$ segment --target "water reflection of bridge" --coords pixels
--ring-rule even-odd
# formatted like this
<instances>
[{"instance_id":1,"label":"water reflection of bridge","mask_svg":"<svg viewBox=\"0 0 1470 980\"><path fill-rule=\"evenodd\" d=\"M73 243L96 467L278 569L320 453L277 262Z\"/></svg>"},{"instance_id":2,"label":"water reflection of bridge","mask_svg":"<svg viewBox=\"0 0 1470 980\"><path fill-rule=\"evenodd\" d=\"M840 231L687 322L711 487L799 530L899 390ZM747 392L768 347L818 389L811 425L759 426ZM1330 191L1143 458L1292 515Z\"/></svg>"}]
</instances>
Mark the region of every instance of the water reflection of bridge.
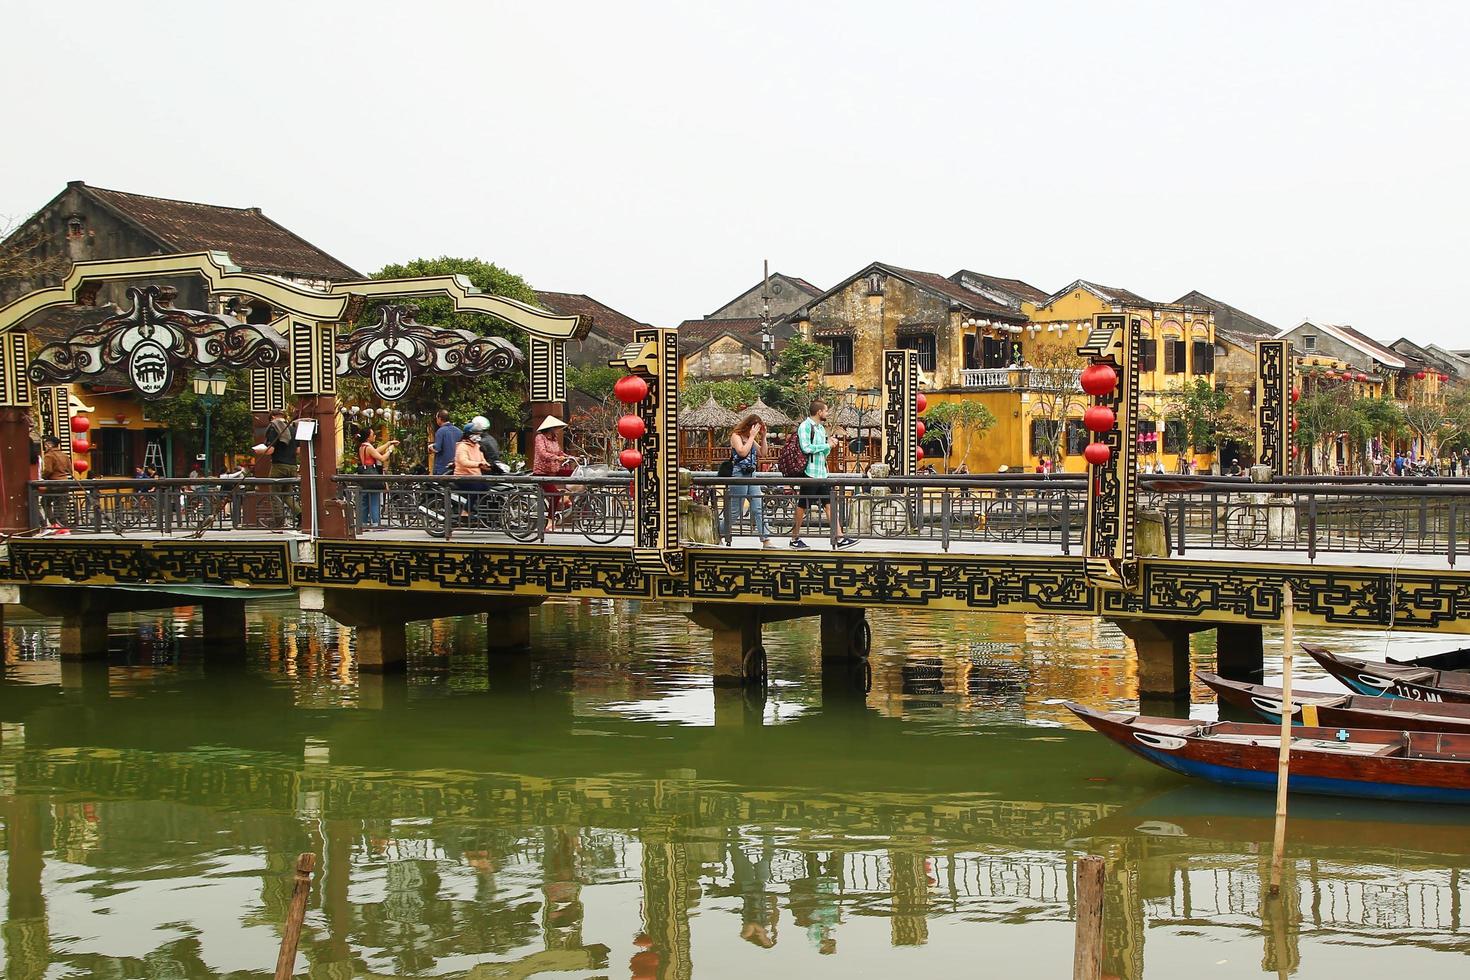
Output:
<instances>
[{"instance_id":1,"label":"water reflection of bridge","mask_svg":"<svg viewBox=\"0 0 1470 980\"><path fill-rule=\"evenodd\" d=\"M174 865L207 867L224 852L254 854L262 914L239 928L275 930L284 917L291 859L300 850L317 850L323 867L304 946L315 974L333 976L348 968L380 974L446 969L468 957L494 957L510 977L534 968L589 969L630 956L662 977L690 976L714 932L846 950L842 937L853 916L885 916L892 944L945 943L930 927L951 917L1001 924L1071 919L1071 860L1088 849L1109 855L1110 966L1119 976L1138 977L1150 930L1205 929L1260 937L1268 961L1289 963L1302 933L1460 951L1462 825L1419 828L1413 851L1378 843L1342 856L1363 828L1307 807L1295 828L1288 918L1277 922L1261 908L1262 857L1249 842L1269 835L1268 816L1190 813L1125 811L1123 789L1082 778L1127 763L1091 739L1052 731L1044 742L996 734L983 754L989 796L974 795L975 750L925 739L931 763L915 772L908 725L836 707L774 728L676 731L665 741L636 738L648 726L604 718L584 722L558 710L559 692L385 702L379 711L291 710L289 690L241 678L227 688L205 679L131 698L0 687L0 772L8 853L7 977L39 977L52 959L80 970L135 972L142 964L106 950L50 952L48 913L75 917L97 899L66 886L40 887L48 861L63 865L45 880L91 882L123 841L168 839ZM212 975L206 934L190 944L152 921L138 924L152 938L149 956L196 976ZM642 897L644 945L631 946L599 917L598 889ZM276 725L231 723L227 695L208 688L259 698ZM814 790L800 758L828 760L831 791ZM515 760L534 744L535 771L516 770ZM1036 784L1038 767L1062 773L1057 783ZM441 738L422 737L431 716Z\"/></svg>"}]
</instances>

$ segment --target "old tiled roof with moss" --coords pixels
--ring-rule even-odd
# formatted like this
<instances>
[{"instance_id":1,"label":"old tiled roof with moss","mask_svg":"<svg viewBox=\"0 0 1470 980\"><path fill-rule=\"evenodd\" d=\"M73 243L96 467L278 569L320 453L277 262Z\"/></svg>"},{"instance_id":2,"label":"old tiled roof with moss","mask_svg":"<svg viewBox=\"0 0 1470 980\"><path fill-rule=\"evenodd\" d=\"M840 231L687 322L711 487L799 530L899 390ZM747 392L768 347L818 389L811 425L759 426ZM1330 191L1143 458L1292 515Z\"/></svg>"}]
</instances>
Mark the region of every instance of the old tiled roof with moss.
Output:
<instances>
[{"instance_id":1,"label":"old tiled roof with moss","mask_svg":"<svg viewBox=\"0 0 1470 980\"><path fill-rule=\"evenodd\" d=\"M681 354L701 349L719 337L728 334L755 350L760 350L761 318L701 318L685 320L678 325L678 341Z\"/></svg>"},{"instance_id":2,"label":"old tiled roof with moss","mask_svg":"<svg viewBox=\"0 0 1470 980\"><path fill-rule=\"evenodd\" d=\"M75 182L70 185L160 243L164 250L180 252L215 250L227 252L234 263L247 272L332 281L363 279L362 274L264 215L259 208L236 208L161 198L101 188Z\"/></svg>"},{"instance_id":3,"label":"old tiled roof with moss","mask_svg":"<svg viewBox=\"0 0 1470 980\"><path fill-rule=\"evenodd\" d=\"M1215 299L1197 290L1193 290L1177 299L1173 305L1204 308L1217 316L1217 331L1245 340L1272 339L1280 335L1280 328L1231 305Z\"/></svg>"},{"instance_id":4,"label":"old tiled roof with moss","mask_svg":"<svg viewBox=\"0 0 1470 980\"><path fill-rule=\"evenodd\" d=\"M631 341L634 330L651 326L645 322L637 321L615 309L585 294L579 294L536 290L537 304L543 308L557 314L582 316L590 321L590 331L622 343Z\"/></svg>"},{"instance_id":5,"label":"old tiled roof with moss","mask_svg":"<svg viewBox=\"0 0 1470 980\"><path fill-rule=\"evenodd\" d=\"M1046 291L1018 279L993 276L966 269L961 269L949 277L950 280L984 295L985 290L991 290L1007 296L1033 303L1044 303L1049 295ZM968 285L966 279L979 285Z\"/></svg>"}]
</instances>

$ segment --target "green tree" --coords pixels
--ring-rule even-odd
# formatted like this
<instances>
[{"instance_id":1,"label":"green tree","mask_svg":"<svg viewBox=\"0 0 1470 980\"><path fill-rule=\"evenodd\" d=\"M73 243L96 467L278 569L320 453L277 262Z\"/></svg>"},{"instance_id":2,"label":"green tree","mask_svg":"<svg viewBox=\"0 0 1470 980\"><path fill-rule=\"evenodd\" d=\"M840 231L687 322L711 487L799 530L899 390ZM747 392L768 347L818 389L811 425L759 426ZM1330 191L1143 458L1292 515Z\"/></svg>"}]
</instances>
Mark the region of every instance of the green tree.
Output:
<instances>
[{"instance_id":1,"label":"green tree","mask_svg":"<svg viewBox=\"0 0 1470 980\"><path fill-rule=\"evenodd\" d=\"M750 406L762 396L762 386L758 380L748 376L738 379L704 380L690 382L681 388L681 407L688 409L697 408L713 397L717 404L734 411Z\"/></svg>"},{"instance_id":2,"label":"green tree","mask_svg":"<svg viewBox=\"0 0 1470 980\"><path fill-rule=\"evenodd\" d=\"M767 404L778 408L794 418L805 417L812 401L819 398L834 404L835 391L825 383L825 366L831 353L827 345L793 336L777 357L770 379L762 379L760 394Z\"/></svg>"},{"instance_id":3,"label":"green tree","mask_svg":"<svg viewBox=\"0 0 1470 980\"><path fill-rule=\"evenodd\" d=\"M615 383L627 373L622 370L608 366L590 365L586 366L568 365L567 370L567 382L569 389L574 389L600 401L612 397Z\"/></svg>"},{"instance_id":4,"label":"green tree","mask_svg":"<svg viewBox=\"0 0 1470 980\"><path fill-rule=\"evenodd\" d=\"M962 463L965 457L965 449L970 439L987 431L996 424L996 418L986 405L976 400L964 397L930 404L924 415L925 433L924 440L937 439L941 445L947 470L952 457L958 455Z\"/></svg>"},{"instance_id":5,"label":"green tree","mask_svg":"<svg viewBox=\"0 0 1470 980\"><path fill-rule=\"evenodd\" d=\"M217 472L223 459L229 455L247 453L255 441L253 437L253 417L249 409L247 374L243 372L230 372L226 392L212 413L210 424L210 450L213 458L208 467ZM205 414L199 397L186 380L178 394L147 403L145 411L146 418L159 423L173 433L175 439L181 441L190 459L204 451Z\"/></svg>"},{"instance_id":6,"label":"green tree","mask_svg":"<svg viewBox=\"0 0 1470 980\"><path fill-rule=\"evenodd\" d=\"M1206 378L1197 378L1193 382L1169 392L1167 417L1183 426L1188 446L1199 451L1213 451L1220 442L1230 440L1242 440L1250 433L1246 424L1230 411L1230 399L1227 391L1217 390Z\"/></svg>"},{"instance_id":7,"label":"green tree","mask_svg":"<svg viewBox=\"0 0 1470 980\"><path fill-rule=\"evenodd\" d=\"M502 425L516 427L525 421L526 381L523 369L481 378L430 377L417 379L398 405L403 410L428 414L442 407L448 409L455 421L464 421L479 413L500 421ZM374 274L374 279L455 275L465 276L477 289L533 305L537 303L533 290L521 277L482 259L443 256L387 265ZM410 302L418 309L415 318L420 323L467 330L480 335L496 335L506 338L524 351L527 345L524 331L504 321L484 314L454 312L451 299L440 297L424 297L410 301L378 300L368 303L359 324L377 321L379 307L390 302Z\"/></svg>"},{"instance_id":8,"label":"green tree","mask_svg":"<svg viewBox=\"0 0 1470 980\"><path fill-rule=\"evenodd\" d=\"M1318 390L1300 400L1294 410L1298 425L1295 437L1296 444L1305 452L1308 472L1317 472L1321 448L1330 435L1348 430L1353 423L1351 400L1342 387Z\"/></svg>"},{"instance_id":9,"label":"green tree","mask_svg":"<svg viewBox=\"0 0 1470 980\"><path fill-rule=\"evenodd\" d=\"M1435 401L1424 400L1408 403L1403 410L1404 424L1410 432L1420 440L1421 455L1428 459L1436 459L1439 449L1438 443L1442 431L1450 421L1444 405Z\"/></svg>"}]
</instances>

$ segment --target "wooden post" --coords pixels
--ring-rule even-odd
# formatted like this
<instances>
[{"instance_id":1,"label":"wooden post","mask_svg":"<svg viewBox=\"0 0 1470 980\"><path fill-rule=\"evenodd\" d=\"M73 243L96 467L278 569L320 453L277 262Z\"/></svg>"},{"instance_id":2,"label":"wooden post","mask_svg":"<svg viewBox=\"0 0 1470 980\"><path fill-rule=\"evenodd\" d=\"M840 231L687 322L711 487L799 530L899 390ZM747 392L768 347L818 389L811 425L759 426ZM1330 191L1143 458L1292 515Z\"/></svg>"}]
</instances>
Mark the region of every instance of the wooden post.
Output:
<instances>
[{"instance_id":1,"label":"wooden post","mask_svg":"<svg viewBox=\"0 0 1470 980\"><path fill-rule=\"evenodd\" d=\"M315 853L305 852L299 855L296 865L293 891L274 976L276 980L289 980L293 976L295 960L310 890L311 878L315 863Z\"/></svg>"},{"instance_id":2,"label":"wooden post","mask_svg":"<svg viewBox=\"0 0 1470 980\"><path fill-rule=\"evenodd\" d=\"M1076 928L1074 958L1074 980L1100 980L1102 967L1105 860L1099 856L1089 855L1079 859L1076 865Z\"/></svg>"},{"instance_id":3,"label":"wooden post","mask_svg":"<svg viewBox=\"0 0 1470 980\"><path fill-rule=\"evenodd\" d=\"M1281 741L1278 761L1276 811L1269 895L1274 897L1280 894L1285 833L1292 721L1292 669L1294 618L1294 600L1292 587L1288 581L1282 586L1283 622L1283 671L1281 705Z\"/></svg>"}]
</instances>

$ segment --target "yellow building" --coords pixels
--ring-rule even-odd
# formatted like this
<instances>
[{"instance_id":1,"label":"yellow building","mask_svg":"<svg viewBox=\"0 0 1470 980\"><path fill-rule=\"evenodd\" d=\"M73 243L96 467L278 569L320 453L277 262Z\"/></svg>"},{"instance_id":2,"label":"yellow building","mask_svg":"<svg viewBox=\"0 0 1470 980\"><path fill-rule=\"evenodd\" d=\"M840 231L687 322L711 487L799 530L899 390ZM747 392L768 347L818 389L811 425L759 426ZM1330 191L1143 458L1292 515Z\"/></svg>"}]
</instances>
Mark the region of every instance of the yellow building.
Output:
<instances>
[{"instance_id":1,"label":"yellow building","mask_svg":"<svg viewBox=\"0 0 1470 980\"><path fill-rule=\"evenodd\" d=\"M1183 423L1170 417L1174 393L1201 379L1213 388L1216 343L1213 313L1199 306L1151 302L1132 292L1079 280L1053 294L1019 303L1028 320L1018 331L992 324L980 330L980 345L1008 344L1014 366L965 376L959 390L941 389L933 399L978 398L998 420L992 430L975 439L956 438L963 448L949 461L952 469L963 463L972 472L995 472L1001 467L1034 471L1047 459L1056 455L1063 471L1080 472L1087 468L1081 454L1090 437L1081 419L1089 400L1076 386L1076 373L1085 365L1075 350L1084 343L1096 313L1125 312L1140 315L1145 322L1140 383L1140 464L1178 473L1192 466L1206 473L1215 462L1215 453L1186 445Z\"/></svg>"}]
</instances>

